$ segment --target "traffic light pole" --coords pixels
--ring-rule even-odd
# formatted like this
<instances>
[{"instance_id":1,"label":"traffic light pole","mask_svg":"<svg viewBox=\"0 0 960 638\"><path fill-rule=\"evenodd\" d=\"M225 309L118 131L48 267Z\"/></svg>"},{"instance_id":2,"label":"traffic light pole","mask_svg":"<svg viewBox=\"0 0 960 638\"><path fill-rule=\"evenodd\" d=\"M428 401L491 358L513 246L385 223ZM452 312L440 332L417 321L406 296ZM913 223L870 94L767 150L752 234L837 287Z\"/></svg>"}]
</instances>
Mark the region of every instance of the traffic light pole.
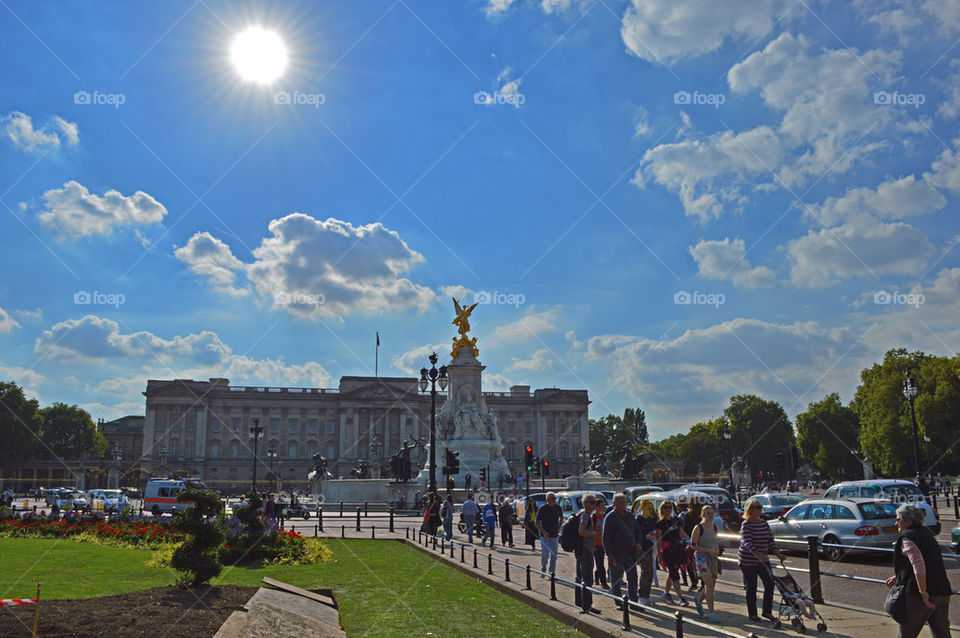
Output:
<instances>
[{"instance_id":1,"label":"traffic light pole","mask_svg":"<svg viewBox=\"0 0 960 638\"><path fill-rule=\"evenodd\" d=\"M525 481L526 495L527 499L529 499L530 493L530 480L529 471L528 469L525 473Z\"/></svg>"}]
</instances>

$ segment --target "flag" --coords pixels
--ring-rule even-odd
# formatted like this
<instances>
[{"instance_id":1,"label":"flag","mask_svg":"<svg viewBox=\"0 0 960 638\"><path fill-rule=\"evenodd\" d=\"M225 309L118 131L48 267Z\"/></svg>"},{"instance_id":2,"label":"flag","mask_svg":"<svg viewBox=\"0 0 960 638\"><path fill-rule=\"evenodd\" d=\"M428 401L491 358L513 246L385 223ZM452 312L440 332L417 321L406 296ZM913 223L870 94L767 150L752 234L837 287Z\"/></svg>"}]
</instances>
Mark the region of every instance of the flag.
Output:
<instances>
[{"instance_id":1,"label":"flag","mask_svg":"<svg viewBox=\"0 0 960 638\"><path fill-rule=\"evenodd\" d=\"M379 347L380 345L379 333L377 330L376 335L376 346Z\"/></svg>"}]
</instances>

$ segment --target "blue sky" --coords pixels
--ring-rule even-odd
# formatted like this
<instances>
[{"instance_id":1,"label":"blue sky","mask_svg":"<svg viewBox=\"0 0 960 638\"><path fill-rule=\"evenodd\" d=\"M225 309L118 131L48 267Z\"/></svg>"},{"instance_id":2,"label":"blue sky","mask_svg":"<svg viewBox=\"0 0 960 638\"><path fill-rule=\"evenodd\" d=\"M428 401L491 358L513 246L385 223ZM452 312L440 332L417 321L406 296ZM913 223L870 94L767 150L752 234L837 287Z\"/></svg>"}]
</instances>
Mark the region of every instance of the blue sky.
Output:
<instances>
[{"instance_id":1,"label":"blue sky","mask_svg":"<svg viewBox=\"0 0 960 638\"><path fill-rule=\"evenodd\" d=\"M339 376L373 374L374 332L381 332L380 370L383 375L413 375L433 347L445 352L454 333L451 297L482 302L472 316L489 391L517 384L589 389L592 418L640 405L656 439L720 413L733 393L754 393L780 401L792 416L831 391L850 400L861 371L895 346L950 356L960 349L957 197L960 192L960 2L805 2L732 0L706 12L696 0L545 0L228 3L208 1L158 3L4 3L0 55L5 70L0 93L0 261L0 377L19 382L42 402L77 403L104 419L141 411L146 378L230 378L234 384L334 386ZM228 59L233 36L253 24L277 31L290 53L286 73L269 86L243 81Z\"/></svg>"}]
</instances>

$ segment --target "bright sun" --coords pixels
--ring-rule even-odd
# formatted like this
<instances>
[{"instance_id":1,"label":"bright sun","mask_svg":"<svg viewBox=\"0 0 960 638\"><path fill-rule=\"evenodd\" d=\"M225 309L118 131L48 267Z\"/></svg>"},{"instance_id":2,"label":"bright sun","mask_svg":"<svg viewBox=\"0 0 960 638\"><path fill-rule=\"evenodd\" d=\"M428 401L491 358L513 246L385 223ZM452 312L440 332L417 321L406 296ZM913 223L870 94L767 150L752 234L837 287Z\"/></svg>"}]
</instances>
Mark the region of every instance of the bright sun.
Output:
<instances>
[{"instance_id":1,"label":"bright sun","mask_svg":"<svg viewBox=\"0 0 960 638\"><path fill-rule=\"evenodd\" d=\"M286 48L283 42L275 32L267 30L259 26L254 26L248 28L236 35L231 45L230 52L231 61L240 76L245 80L267 85L279 78L286 69L288 57Z\"/></svg>"}]
</instances>

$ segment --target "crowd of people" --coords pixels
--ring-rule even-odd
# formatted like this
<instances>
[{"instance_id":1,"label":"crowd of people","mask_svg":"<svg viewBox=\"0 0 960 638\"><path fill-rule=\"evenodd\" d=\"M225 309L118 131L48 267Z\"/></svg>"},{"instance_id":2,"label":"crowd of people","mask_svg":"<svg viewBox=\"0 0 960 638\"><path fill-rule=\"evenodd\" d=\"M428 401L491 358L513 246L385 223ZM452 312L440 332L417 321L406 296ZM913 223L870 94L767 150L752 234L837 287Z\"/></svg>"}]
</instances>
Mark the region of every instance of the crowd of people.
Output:
<instances>
[{"instance_id":1,"label":"crowd of people","mask_svg":"<svg viewBox=\"0 0 960 638\"><path fill-rule=\"evenodd\" d=\"M612 508L608 508L602 496L588 493L582 497L583 509L575 514L576 540L571 546L576 559L576 581L588 587L576 589L576 601L583 613L597 613L590 588L599 587L622 599L624 583L629 601L650 605L656 602L651 594L658 566L666 575L660 602L688 607L691 597L699 615L712 623L721 621L715 610L715 587L722 570L720 555L724 552L718 537L723 528L715 508L708 504L662 502L658 510L650 499L641 499L636 515L628 509L625 494L614 494ZM930 625L934 638L949 638L949 584L936 538L923 525L923 510L909 503L897 509L897 521L902 533L895 549L895 575L888 580L888 586L904 585L907 615L896 619L901 627L901 638L914 638L925 624ZM757 499L751 498L745 504L736 559L744 586L747 616L753 621L778 621L772 610L776 591L770 557L784 559ZM555 574L564 517L554 492L547 492L545 502L538 507L533 497L524 500L523 519L524 542L534 550L540 542L541 578ZM469 492L460 512L471 544L479 521L483 521L481 543L494 547L494 529L500 527L502 545L514 548L513 527L517 510L514 502L501 494L498 503L484 502L482 507ZM451 493L444 499L430 494L424 512L424 531L435 535L442 524L444 538L451 540L456 509ZM812 619L819 616L812 600L801 591L790 577L782 588L783 598L800 614ZM764 588L758 615L758 579Z\"/></svg>"}]
</instances>

